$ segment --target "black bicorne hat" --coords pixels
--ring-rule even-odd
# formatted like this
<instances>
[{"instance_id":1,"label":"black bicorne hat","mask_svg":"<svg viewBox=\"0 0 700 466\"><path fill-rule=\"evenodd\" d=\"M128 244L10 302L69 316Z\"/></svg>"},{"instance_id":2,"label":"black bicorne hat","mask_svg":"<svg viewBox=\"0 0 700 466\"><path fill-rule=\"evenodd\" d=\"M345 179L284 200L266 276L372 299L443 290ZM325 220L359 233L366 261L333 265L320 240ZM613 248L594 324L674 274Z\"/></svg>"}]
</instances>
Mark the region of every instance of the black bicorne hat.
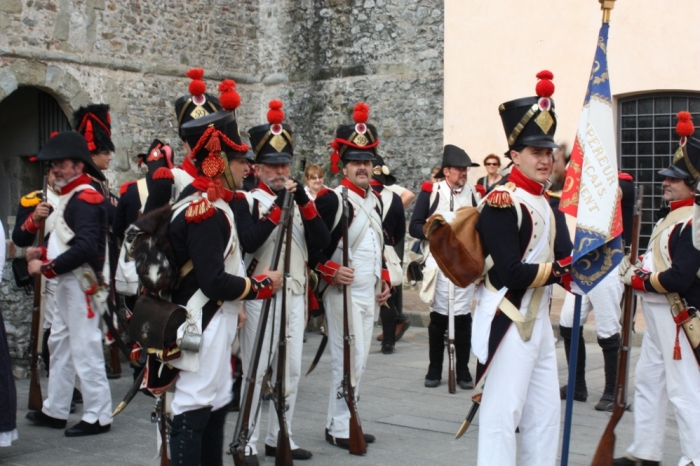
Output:
<instances>
[{"instance_id":1,"label":"black bicorne hat","mask_svg":"<svg viewBox=\"0 0 700 466\"><path fill-rule=\"evenodd\" d=\"M383 158L379 155L377 155L374 162L373 171L372 177L376 180L387 186L390 186L396 183L396 178L392 175L389 167L384 163Z\"/></svg>"},{"instance_id":2,"label":"black bicorne hat","mask_svg":"<svg viewBox=\"0 0 700 466\"><path fill-rule=\"evenodd\" d=\"M188 71L186 75L192 79L189 85L189 93L178 98L174 103L179 135L184 142L185 138L181 131L182 125L188 122L216 112L223 109L218 98L206 93L206 84L202 79L204 74L204 70L200 68L193 68Z\"/></svg>"},{"instance_id":3,"label":"black bicorne hat","mask_svg":"<svg viewBox=\"0 0 700 466\"><path fill-rule=\"evenodd\" d=\"M115 147L111 138L111 118L109 113L110 107L106 104L92 104L84 107L81 107L73 113L73 127L77 131L84 137L87 143L89 151L94 154L106 151L113 152Z\"/></svg>"},{"instance_id":4,"label":"black bicorne hat","mask_svg":"<svg viewBox=\"0 0 700 466\"><path fill-rule=\"evenodd\" d=\"M444 147L441 167L437 174L434 177L438 179L445 177L443 170L444 168L453 167L475 167L480 166L478 163L472 162L466 151L454 145L449 144Z\"/></svg>"},{"instance_id":5,"label":"black bicorne hat","mask_svg":"<svg viewBox=\"0 0 700 466\"><path fill-rule=\"evenodd\" d=\"M379 141L376 128L372 125L367 123L369 116L369 107L365 102L360 102L354 107L353 118L355 124L338 126L336 133L335 140L330 144L334 151L331 157L331 172L336 174L339 170L338 162L342 161L344 164L348 161L353 160L367 160L374 161L377 155L377 148Z\"/></svg>"},{"instance_id":6,"label":"black bicorne hat","mask_svg":"<svg viewBox=\"0 0 700 466\"><path fill-rule=\"evenodd\" d=\"M509 150L505 155L510 158L510 150L520 150L527 146L553 148L559 147L554 141L553 137L555 133L557 124L556 115L554 111L554 102L551 98L554 91L553 74L545 70L537 74L538 82L536 88L537 96L521 98L501 104L498 109L500 114L508 142Z\"/></svg>"},{"instance_id":7,"label":"black bicorne hat","mask_svg":"<svg viewBox=\"0 0 700 466\"><path fill-rule=\"evenodd\" d=\"M678 112L678 121L676 127L676 131L681 138L679 146L674 155L672 163L669 167L660 171L659 175L688 180L692 184L697 183L700 179L700 140L691 137L694 132L694 127L690 113L686 111Z\"/></svg>"},{"instance_id":8,"label":"black bicorne hat","mask_svg":"<svg viewBox=\"0 0 700 466\"><path fill-rule=\"evenodd\" d=\"M282 110L283 104L280 100L273 100L268 103L270 109L267 113L268 124L259 125L248 130L252 149L255 155L255 162L260 164L291 163L293 155L293 147L292 130L290 126L282 123L284 120L284 114Z\"/></svg>"},{"instance_id":9,"label":"black bicorne hat","mask_svg":"<svg viewBox=\"0 0 700 466\"><path fill-rule=\"evenodd\" d=\"M145 163L148 168L148 172L152 174L156 172L160 168L165 168L170 169L174 168L172 148L158 139L154 139L146 153L138 154L138 167Z\"/></svg>"},{"instance_id":10,"label":"black bicorne hat","mask_svg":"<svg viewBox=\"0 0 700 466\"><path fill-rule=\"evenodd\" d=\"M85 172L101 181L105 181L105 176L99 168L94 163L86 140L80 133L73 131L65 131L57 134L49 139L37 156L37 160L42 161L50 161L66 159L70 159L84 162Z\"/></svg>"}]
</instances>

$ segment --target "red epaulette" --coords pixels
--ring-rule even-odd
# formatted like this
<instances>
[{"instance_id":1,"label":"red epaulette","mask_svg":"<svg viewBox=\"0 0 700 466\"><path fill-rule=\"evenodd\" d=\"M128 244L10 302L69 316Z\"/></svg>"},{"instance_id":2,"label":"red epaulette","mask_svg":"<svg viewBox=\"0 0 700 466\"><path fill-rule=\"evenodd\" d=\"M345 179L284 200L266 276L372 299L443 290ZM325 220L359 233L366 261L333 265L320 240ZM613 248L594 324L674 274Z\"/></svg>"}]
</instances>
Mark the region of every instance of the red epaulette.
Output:
<instances>
[{"instance_id":1,"label":"red epaulette","mask_svg":"<svg viewBox=\"0 0 700 466\"><path fill-rule=\"evenodd\" d=\"M486 190L484 186L480 184L476 184L475 187L476 190L482 197L485 196L486 192Z\"/></svg>"},{"instance_id":2,"label":"red epaulette","mask_svg":"<svg viewBox=\"0 0 700 466\"><path fill-rule=\"evenodd\" d=\"M128 189L128 187L138 182L135 180L131 180L133 181L128 181L122 184L119 191L120 196L124 196Z\"/></svg>"},{"instance_id":3,"label":"red epaulette","mask_svg":"<svg viewBox=\"0 0 700 466\"><path fill-rule=\"evenodd\" d=\"M160 167L153 173L152 178L154 180L161 179L165 179L174 180L174 176L171 171L171 170L166 167Z\"/></svg>"},{"instance_id":4,"label":"red epaulette","mask_svg":"<svg viewBox=\"0 0 700 466\"><path fill-rule=\"evenodd\" d=\"M486 198L486 202L489 206L499 208L508 208L514 205L510 193L506 190L501 189L497 189L492 191L488 194Z\"/></svg>"},{"instance_id":5,"label":"red epaulette","mask_svg":"<svg viewBox=\"0 0 700 466\"><path fill-rule=\"evenodd\" d=\"M192 201L185 211L185 218L188 223L198 223L214 215L216 208L207 198L202 197L199 199Z\"/></svg>"},{"instance_id":6,"label":"red epaulette","mask_svg":"<svg viewBox=\"0 0 700 466\"><path fill-rule=\"evenodd\" d=\"M236 191L234 194L234 200L237 201L241 201L246 199L246 196L244 192L242 191Z\"/></svg>"},{"instance_id":7,"label":"red epaulette","mask_svg":"<svg viewBox=\"0 0 700 466\"><path fill-rule=\"evenodd\" d=\"M621 180L630 181L634 181L634 178L629 174L621 172L619 172L618 177Z\"/></svg>"},{"instance_id":8,"label":"red epaulette","mask_svg":"<svg viewBox=\"0 0 700 466\"><path fill-rule=\"evenodd\" d=\"M97 205L102 203L105 199L103 195L93 189L83 189L77 196L77 198L91 204Z\"/></svg>"},{"instance_id":9,"label":"red epaulette","mask_svg":"<svg viewBox=\"0 0 700 466\"><path fill-rule=\"evenodd\" d=\"M424 181L421 186L421 190L425 192L430 193L433 191L433 183L429 181Z\"/></svg>"},{"instance_id":10,"label":"red epaulette","mask_svg":"<svg viewBox=\"0 0 700 466\"><path fill-rule=\"evenodd\" d=\"M317 194L316 198L318 198L332 192L334 191L328 188L322 188Z\"/></svg>"}]
</instances>

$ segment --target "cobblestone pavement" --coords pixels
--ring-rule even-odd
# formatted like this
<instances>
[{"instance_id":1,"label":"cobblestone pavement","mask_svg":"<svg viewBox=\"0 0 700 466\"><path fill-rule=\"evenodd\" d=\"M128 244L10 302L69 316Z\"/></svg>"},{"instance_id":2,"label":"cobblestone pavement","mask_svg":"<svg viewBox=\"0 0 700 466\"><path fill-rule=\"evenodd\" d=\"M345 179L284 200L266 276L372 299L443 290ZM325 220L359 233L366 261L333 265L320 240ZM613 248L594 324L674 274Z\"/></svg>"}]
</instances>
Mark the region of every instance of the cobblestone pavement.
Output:
<instances>
[{"instance_id":1,"label":"cobblestone pavement","mask_svg":"<svg viewBox=\"0 0 700 466\"><path fill-rule=\"evenodd\" d=\"M377 437L376 443L369 445L367 456L357 457L324 442L324 427L328 402L330 357L327 351L314 372L301 380L293 427L295 443L315 453L312 460L296 464L325 465L476 465L479 416L464 437L455 441L454 435L471 405L469 391L458 390L458 394L450 395L445 384L433 389L424 388L423 381L427 367L428 343L427 331L423 328L410 328L398 345L394 355L382 355L378 342L374 341L366 371L361 384L361 399L359 410L364 431ZM25 419L29 380L17 381L18 395L18 426L20 439L11 447L0 449L0 464L9 466L30 465L156 465L156 426L149 421L154 401L139 394L125 411L116 418L110 433L85 438L66 438L61 430L30 426ZM574 406L573 432L569 460L569 465L588 465L609 418L609 414L595 411L593 407L603 392L603 363L601 350L593 343L588 345L587 379L590 399L585 403L576 402ZM671 410L668 412L664 464L676 464L679 457L678 430ZM633 413L626 413L616 430L616 456L621 455L632 440ZM122 378L110 382L114 407L127 391L131 378L126 373ZM320 341L320 334L310 333L304 349L303 371L308 367ZM561 383L565 382L566 374L563 345L559 341L557 349ZM227 420L226 433L227 445L233 433L237 413L230 413ZM268 406L264 405L262 433L258 448L263 451ZM78 411L69 418L69 425L79 421L81 409L79 404ZM639 355L639 348L633 348L632 369ZM261 464L274 464L274 458L260 457ZM231 457L225 455L224 464L232 465ZM42 378L42 388L45 395L47 379ZM632 375L629 388L633 391L634 379ZM475 363L473 357L470 365L473 373ZM565 405L562 401L562 422Z\"/></svg>"}]
</instances>

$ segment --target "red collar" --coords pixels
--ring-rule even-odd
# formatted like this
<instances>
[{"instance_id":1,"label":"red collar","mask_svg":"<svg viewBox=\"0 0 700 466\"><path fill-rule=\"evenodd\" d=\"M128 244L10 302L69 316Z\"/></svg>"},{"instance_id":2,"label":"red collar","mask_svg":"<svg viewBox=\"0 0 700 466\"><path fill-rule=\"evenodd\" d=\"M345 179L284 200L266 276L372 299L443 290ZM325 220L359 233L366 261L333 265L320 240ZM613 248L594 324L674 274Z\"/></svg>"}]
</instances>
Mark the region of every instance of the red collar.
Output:
<instances>
[{"instance_id":1,"label":"red collar","mask_svg":"<svg viewBox=\"0 0 700 466\"><path fill-rule=\"evenodd\" d=\"M261 190L273 196L276 196L277 194L273 192L269 186L265 183L261 181L259 181L257 189Z\"/></svg>"},{"instance_id":2,"label":"red collar","mask_svg":"<svg viewBox=\"0 0 700 466\"><path fill-rule=\"evenodd\" d=\"M370 181L370 186L374 187L375 188L381 188L385 185L379 181L373 179L371 180Z\"/></svg>"},{"instance_id":3,"label":"red collar","mask_svg":"<svg viewBox=\"0 0 700 466\"><path fill-rule=\"evenodd\" d=\"M201 175L196 177L192 183L192 186L201 192L207 192L208 188L214 183L212 180L207 177ZM221 197L227 204L232 200L234 196L234 192L224 187Z\"/></svg>"},{"instance_id":4,"label":"red collar","mask_svg":"<svg viewBox=\"0 0 700 466\"><path fill-rule=\"evenodd\" d=\"M194 178L195 176L196 178L198 174L197 172L197 168L194 164L192 160L189 156L186 156L181 165L181 169Z\"/></svg>"},{"instance_id":5,"label":"red collar","mask_svg":"<svg viewBox=\"0 0 700 466\"><path fill-rule=\"evenodd\" d=\"M359 187L353 183L346 177L342 180L341 185L346 187L360 196L364 198L367 196L370 191L369 190L365 190Z\"/></svg>"},{"instance_id":6,"label":"red collar","mask_svg":"<svg viewBox=\"0 0 700 466\"><path fill-rule=\"evenodd\" d=\"M680 200L672 201L669 203L670 211L673 211L679 208L693 206L694 202L694 198L692 195L691 197L684 199Z\"/></svg>"},{"instance_id":7,"label":"red collar","mask_svg":"<svg viewBox=\"0 0 700 466\"><path fill-rule=\"evenodd\" d=\"M508 178L508 181L514 183L518 187L523 189L529 193L535 195L542 195L545 191L545 185L535 181L526 176L514 165Z\"/></svg>"},{"instance_id":8,"label":"red collar","mask_svg":"<svg viewBox=\"0 0 700 466\"><path fill-rule=\"evenodd\" d=\"M70 182L65 186L61 188L60 194L63 195L67 194L74 190L77 186L85 184L91 184L91 178L87 174L83 174Z\"/></svg>"}]
</instances>

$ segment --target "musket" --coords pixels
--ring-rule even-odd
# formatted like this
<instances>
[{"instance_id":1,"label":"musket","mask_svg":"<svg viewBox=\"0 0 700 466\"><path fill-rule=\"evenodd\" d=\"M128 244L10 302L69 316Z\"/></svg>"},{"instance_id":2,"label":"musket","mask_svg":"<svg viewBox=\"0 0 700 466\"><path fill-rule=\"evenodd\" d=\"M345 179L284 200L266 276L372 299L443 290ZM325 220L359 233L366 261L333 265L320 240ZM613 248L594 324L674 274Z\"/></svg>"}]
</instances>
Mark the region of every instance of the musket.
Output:
<instances>
[{"instance_id":1,"label":"musket","mask_svg":"<svg viewBox=\"0 0 700 466\"><path fill-rule=\"evenodd\" d=\"M281 310L278 346L275 390L276 394L275 405L279 428L276 449L275 466L294 466L286 417L286 388L287 344L287 298L291 281L290 269L291 265L293 215L289 215L285 236L284 269L281 302Z\"/></svg>"},{"instance_id":2,"label":"musket","mask_svg":"<svg viewBox=\"0 0 700 466\"><path fill-rule=\"evenodd\" d=\"M621 419L627 407L627 389L631 347L630 342L633 323L633 317L634 289L629 285L625 285L621 335L621 345L619 351L614 405L612 415L601 438L591 464L593 466L612 466L616 438L614 430ZM630 259L633 265L638 255L641 211L643 194L643 185L638 185L636 194L632 232L632 239L630 247Z\"/></svg>"},{"instance_id":3,"label":"musket","mask_svg":"<svg viewBox=\"0 0 700 466\"><path fill-rule=\"evenodd\" d=\"M355 378L355 344L354 325L351 330L352 310L350 302L351 292L349 285L343 285L343 367L342 394L345 399L350 413L349 428L349 454L362 455L366 453L366 445L357 407L354 390ZM349 247L348 243L349 209L347 187L342 188L342 238L343 244L342 257L343 267L349 267Z\"/></svg>"},{"instance_id":4,"label":"musket","mask_svg":"<svg viewBox=\"0 0 700 466\"><path fill-rule=\"evenodd\" d=\"M30 352L30 369L31 375L28 405L28 410L42 410L42 397L41 388L39 382L38 359L38 351L39 333L41 325L41 313L42 275L38 273L35 277L30 340L29 346ZM43 179L42 196L42 202L47 202L47 195L48 177L45 175ZM40 226L38 242L39 248L43 245L45 230L45 219Z\"/></svg>"},{"instance_id":5,"label":"musket","mask_svg":"<svg viewBox=\"0 0 700 466\"><path fill-rule=\"evenodd\" d=\"M232 441L229 447L229 452L233 457L235 466L245 466L245 448L250 435L249 425L252 409L259 362L264 342L264 337L273 297L265 300L262 310L253 346L254 350L248 368L244 373L245 378L241 397L242 403ZM281 221L277 230L275 247L270 266L271 271L277 270L281 254L285 230L291 211L293 197L290 192L286 190L283 202Z\"/></svg>"},{"instance_id":6,"label":"musket","mask_svg":"<svg viewBox=\"0 0 700 466\"><path fill-rule=\"evenodd\" d=\"M455 347L454 340L455 336L454 321L455 317L454 312L455 286L453 282L448 279L448 330L446 338L448 357L448 391L452 394L456 393L455 355ZM450 211L454 213L454 195L452 191L450 193Z\"/></svg>"},{"instance_id":7,"label":"musket","mask_svg":"<svg viewBox=\"0 0 700 466\"><path fill-rule=\"evenodd\" d=\"M168 438L167 423L166 402L165 398L167 392L163 392L162 395L157 398L155 408L151 415L151 422L157 422L158 425L161 443L160 450L160 466L170 466L171 464L168 455Z\"/></svg>"}]
</instances>

